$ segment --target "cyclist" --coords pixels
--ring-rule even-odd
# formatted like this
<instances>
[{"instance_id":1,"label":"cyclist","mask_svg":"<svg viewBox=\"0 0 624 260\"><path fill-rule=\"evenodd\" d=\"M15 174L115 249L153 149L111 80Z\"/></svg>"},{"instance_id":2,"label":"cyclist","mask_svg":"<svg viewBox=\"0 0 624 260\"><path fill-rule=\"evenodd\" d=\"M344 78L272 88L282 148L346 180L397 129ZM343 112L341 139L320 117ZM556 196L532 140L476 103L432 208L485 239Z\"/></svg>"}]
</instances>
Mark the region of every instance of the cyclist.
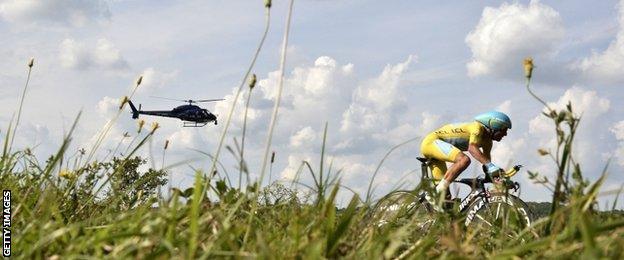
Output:
<instances>
[{"instance_id":1,"label":"cyclist","mask_svg":"<svg viewBox=\"0 0 624 260\"><path fill-rule=\"evenodd\" d=\"M476 116L472 122L449 124L443 126L427 135L423 140L421 144L421 153L430 160L429 169L437 183L436 187L436 191L440 196L440 201L443 198L450 198L450 194L447 196L449 184L454 181L458 175L468 167L471 161L471 159L461 151L468 151L473 158L485 166L489 175L502 169L491 162L491 155L492 141L500 141L503 137L507 135L507 130L512 128L511 120L506 114L496 111L491 111ZM451 162L452 164L447 170L446 163Z\"/></svg>"}]
</instances>

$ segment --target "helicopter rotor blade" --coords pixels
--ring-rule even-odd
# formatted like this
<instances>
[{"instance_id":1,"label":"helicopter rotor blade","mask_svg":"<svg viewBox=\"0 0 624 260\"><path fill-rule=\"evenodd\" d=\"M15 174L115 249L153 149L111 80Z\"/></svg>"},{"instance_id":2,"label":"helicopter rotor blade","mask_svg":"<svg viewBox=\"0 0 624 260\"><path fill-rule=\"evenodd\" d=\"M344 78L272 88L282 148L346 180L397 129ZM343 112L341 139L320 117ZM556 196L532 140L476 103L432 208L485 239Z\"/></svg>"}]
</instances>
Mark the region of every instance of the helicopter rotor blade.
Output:
<instances>
[{"instance_id":1,"label":"helicopter rotor blade","mask_svg":"<svg viewBox=\"0 0 624 260\"><path fill-rule=\"evenodd\" d=\"M189 102L189 100L185 100L175 99L163 97L153 96L151 96L149 97L162 99L176 101L186 102Z\"/></svg>"},{"instance_id":2,"label":"helicopter rotor blade","mask_svg":"<svg viewBox=\"0 0 624 260\"><path fill-rule=\"evenodd\" d=\"M193 102L209 102L222 101L226 99L205 99L203 100L193 100Z\"/></svg>"},{"instance_id":3,"label":"helicopter rotor blade","mask_svg":"<svg viewBox=\"0 0 624 260\"><path fill-rule=\"evenodd\" d=\"M155 96L151 96L149 97L163 99L167 100L178 101L188 103L195 103L204 102L208 102L221 101L226 99L212 99L194 100L190 100L192 99L186 100L177 99L162 97Z\"/></svg>"}]
</instances>

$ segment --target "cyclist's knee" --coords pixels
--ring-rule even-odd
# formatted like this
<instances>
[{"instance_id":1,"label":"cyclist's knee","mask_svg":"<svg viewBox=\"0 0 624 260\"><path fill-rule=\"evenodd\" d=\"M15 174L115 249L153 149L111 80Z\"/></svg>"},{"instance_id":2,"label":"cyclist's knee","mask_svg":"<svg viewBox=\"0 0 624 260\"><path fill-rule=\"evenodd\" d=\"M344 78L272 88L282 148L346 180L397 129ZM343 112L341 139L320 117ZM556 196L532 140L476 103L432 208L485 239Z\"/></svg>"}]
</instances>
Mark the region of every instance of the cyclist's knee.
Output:
<instances>
[{"instance_id":1,"label":"cyclist's knee","mask_svg":"<svg viewBox=\"0 0 624 260\"><path fill-rule=\"evenodd\" d=\"M471 160L469 157L462 153L459 153L454 162L459 164L463 167L467 167L470 165L471 161Z\"/></svg>"}]
</instances>

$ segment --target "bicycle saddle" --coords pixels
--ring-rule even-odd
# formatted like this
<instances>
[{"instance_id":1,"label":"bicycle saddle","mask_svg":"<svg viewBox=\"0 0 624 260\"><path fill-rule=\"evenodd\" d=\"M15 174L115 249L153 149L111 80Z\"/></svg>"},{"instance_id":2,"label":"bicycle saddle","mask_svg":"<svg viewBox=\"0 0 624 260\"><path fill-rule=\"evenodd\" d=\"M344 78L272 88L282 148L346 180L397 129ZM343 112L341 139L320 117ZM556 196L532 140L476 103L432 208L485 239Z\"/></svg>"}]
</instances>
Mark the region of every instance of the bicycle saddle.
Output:
<instances>
[{"instance_id":1,"label":"bicycle saddle","mask_svg":"<svg viewBox=\"0 0 624 260\"><path fill-rule=\"evenodd\" d=\"M416 157L418 161L419 160L421 163L425 163L429 160L427 158L421 157Z\"/></svg>"}]
</instances>

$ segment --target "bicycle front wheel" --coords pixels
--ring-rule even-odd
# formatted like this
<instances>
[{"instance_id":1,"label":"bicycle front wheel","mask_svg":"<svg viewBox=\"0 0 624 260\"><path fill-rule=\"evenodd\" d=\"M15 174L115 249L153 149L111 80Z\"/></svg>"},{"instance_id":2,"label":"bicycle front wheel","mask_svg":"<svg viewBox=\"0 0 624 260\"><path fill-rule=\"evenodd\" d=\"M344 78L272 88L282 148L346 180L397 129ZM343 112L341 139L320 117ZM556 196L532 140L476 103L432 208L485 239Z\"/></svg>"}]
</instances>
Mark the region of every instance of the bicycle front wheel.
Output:
<instances>
[{"instance_id":1,"label":"bicycle front wheel","mask_svg":"<svg viewBox=\"0 0 624 260\"><path fill-rule=\"evenodd\" d=\"M517 237L523 234L533 234L533 232L526 232L530 227L534 220L534 216L527 204L523 202L520 198L510 194L496 192L491 194L487 202L484 198L480 198L471 204L465 222L466 226L471 229L482 230L487 230L492 232L501 234L508 237Z\"/></svg>"}]
</instances>

